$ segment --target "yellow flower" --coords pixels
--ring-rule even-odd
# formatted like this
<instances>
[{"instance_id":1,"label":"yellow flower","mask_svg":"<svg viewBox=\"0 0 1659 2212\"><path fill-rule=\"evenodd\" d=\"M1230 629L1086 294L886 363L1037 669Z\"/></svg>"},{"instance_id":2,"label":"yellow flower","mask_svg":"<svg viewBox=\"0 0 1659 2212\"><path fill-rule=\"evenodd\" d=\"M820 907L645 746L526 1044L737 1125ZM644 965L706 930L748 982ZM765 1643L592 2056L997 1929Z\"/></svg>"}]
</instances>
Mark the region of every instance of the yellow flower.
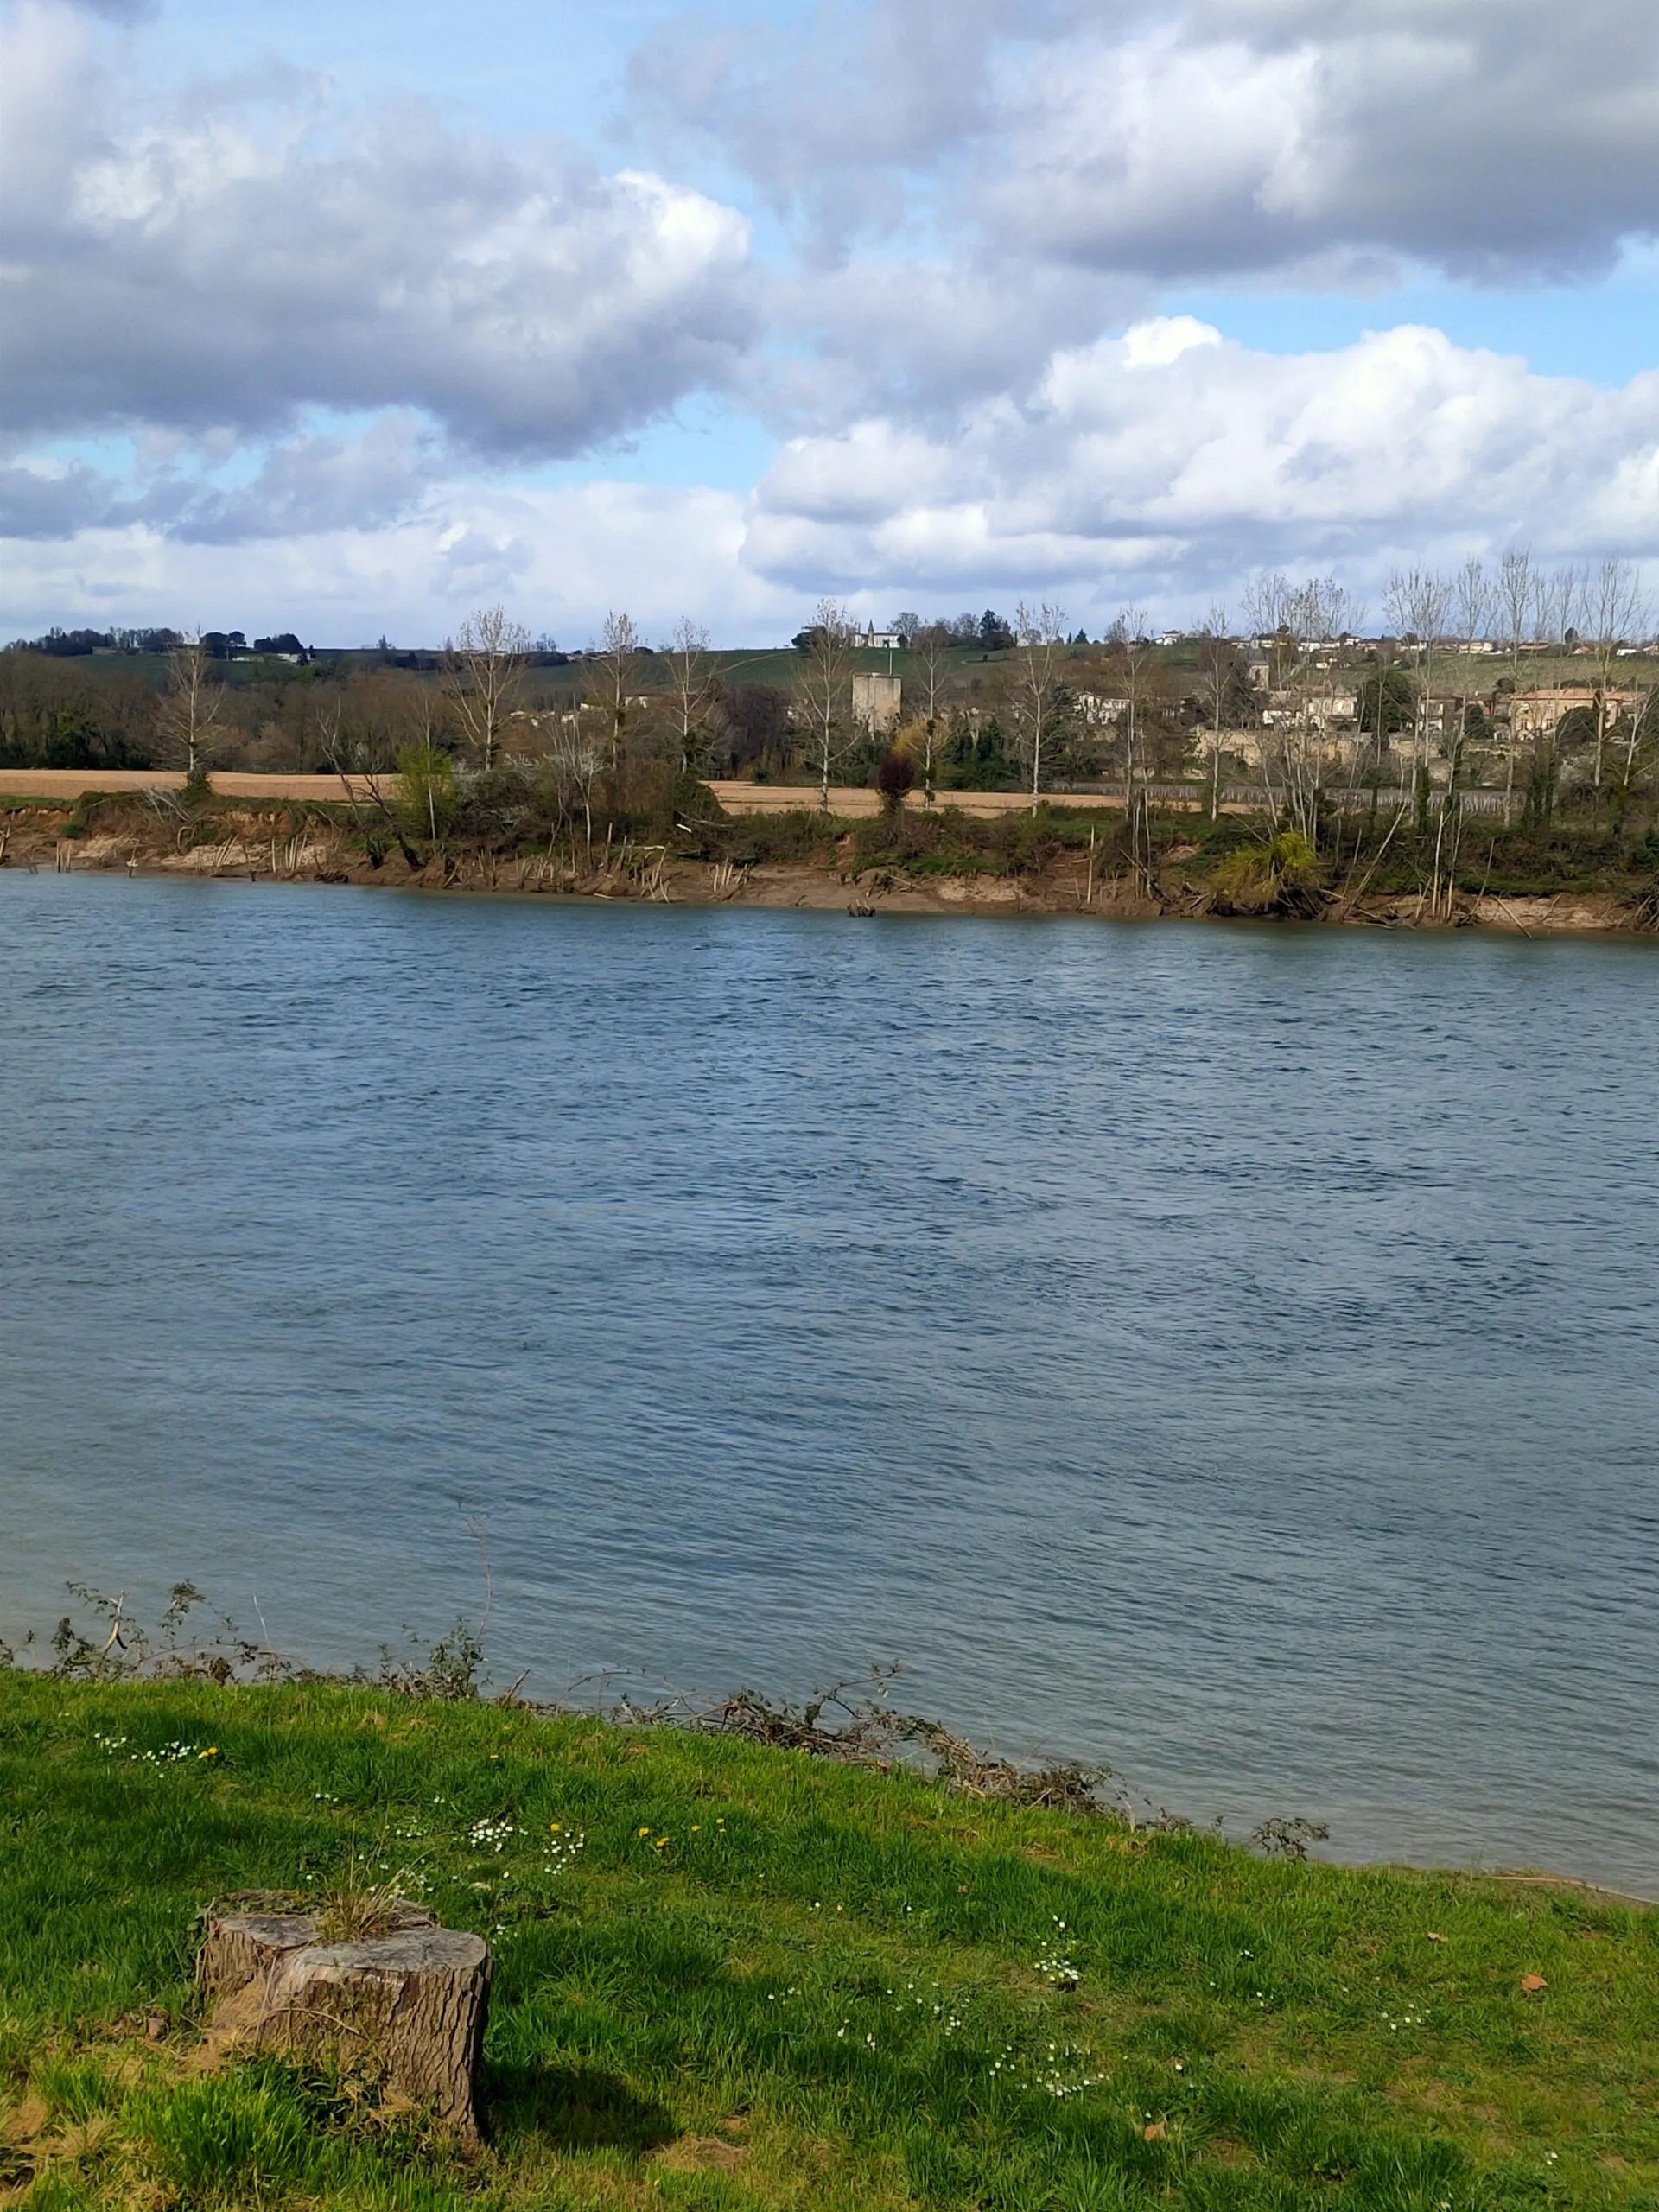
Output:
<instances>
[{"instance_id":1,"label":"yellow flower","mask_svg":"<svg viewBox=\"0 0 1659 2212\"><path fill-rule=\"evenodd\" d=\"M663 1849L667 1845L669 1839L665 1835L655 1839L654 1847L658 1850Z\"/></svg>"},{"instance_id":2,"label":"yellow flower","mask_svg":"<svg viewBox=\"0 0 1659 2212\"><path fill-rule=\"evenodd\" d=\"M651 1831L648 1825L639 1827L638 1834L641 1838L649 1834Z\"/></svg>"},{"instance_id":3,"label":"yellow flower","mask_svg":"<svg viewBox=\"0 0 1659 2212\"><path fill-rule=\"evenodd\" d=\"M562 1823L556 1821L550 1823L550 1830L555 1833L558 1833L561 1830Z\"/></svg>"}]
</instances>

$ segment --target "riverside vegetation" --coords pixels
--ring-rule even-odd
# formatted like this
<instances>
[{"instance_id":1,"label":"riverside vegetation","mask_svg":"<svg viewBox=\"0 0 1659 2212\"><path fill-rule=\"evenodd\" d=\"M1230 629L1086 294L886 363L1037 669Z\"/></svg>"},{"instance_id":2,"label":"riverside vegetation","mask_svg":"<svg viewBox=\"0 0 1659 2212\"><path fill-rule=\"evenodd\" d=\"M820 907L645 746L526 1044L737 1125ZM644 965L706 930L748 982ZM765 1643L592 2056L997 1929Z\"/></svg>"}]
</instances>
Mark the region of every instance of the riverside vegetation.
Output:
<instances>
[{"instance_id":1,"label":"riverside vegetation","mask_svg":"<svg viewBox=\"0 0 1659 2212\"><path fill-rule=\"evenodd\" d=\"M1077 1769L1032 1777L869 1705L787 1713L748 1696L678 1728L654 1716L543 1711L477 1694L478 1646L462 1630L424 1662L348 1683L278 1667L251 1647L132 1659L65 1625L50 1669L0 1672L0 2195L35 2212L119 2207L576 2208L1003 2208L1005 2212L1102 2212L1161 2205L1207 2212L1468 2212L1653 2206L1659 2193L1659 1913L1564 1883L1332 1866L1306 1860L1302 1823L1270 1823L1259 1856L1166 1817L1139 1823ZM499 1967L481 2086L486 2148L467 2160L385 2102L373 2080L203 2059L191 1964L200 1912L214 1897L255 1889L303 1897L345 1925L397 1892L491 1940ZM892 1754L919 1729L928 1772Z\"/></svg>"},{"instance_id":2,"label":"riverside vegetation","mask_svg":"<svg viewBox=\"0 0 1659 2212\"><path fill-rule=\"evenodd\" d=\"M985 819L950 805L893 807L851 823L812 805L769 815L728 814L704 782L664 773L620 778L590 797L586 819L575 818L532 771L513 765L476 777L449 765L376 785L371 798L266 802L200 793L84 793L73 803L0 799L0 864L157 869L231 877L732 903L968 906L1126 915L1227 915L1365 923L1659 928L1659 830L1637 823L1460 821L1449 840L1444 818L1357 811L1328 816L1313 836L1262 814L1228 813L1213 821L1151 804L1126 811L1067 807L1063 798Z\"/></svg>"},{"instance_id":3,"label":"riverside vegetation","mask_svg":"<svg viewBox=\"0 0 1659 2212\"><path fill-rule=\"evenodd\" d=\"M653 652L625 613L607 616L602 644L576 657L531 640L497 607L473 614L442 653L307 654L294 638L60 633L0 653L0 857L423 884L812 904L853 886L855 904L988 899L1046 908L1425 922L1546 922L1505 902L1576 900L1578 925L1650 928L1659 922L1659 655L1624 645L1649 619L1629 563L1547 575L1521 553L1448 581L1414 569L1389 585L1389 637L1358 638L1361 613L1331 581L1258 577L1246 597L1252 641L1236 637L1218 608L1200 632L1154 642L1135 608L1093 644L1049 605L944 623L899 617L891 652L869 651L839 603L824 600L790 652L718 654L690 620ZM178 768L185 792L82 798L73 806L4 805L5 769ZM259 810L213 798L213 767L337 774L343 803ZM800 789L799 807L768 821L724 816L704 779L726 774ZM852 782L880 794L880 817L849 831L829 811L831 785ZM970 819L954 792L1024 792L1028 821ZM896 671L906 703L897 723L879 720L872 689ZM1110 791L1118 810L1068 808L1067 792Z\"/></svg>"}]
</instances>

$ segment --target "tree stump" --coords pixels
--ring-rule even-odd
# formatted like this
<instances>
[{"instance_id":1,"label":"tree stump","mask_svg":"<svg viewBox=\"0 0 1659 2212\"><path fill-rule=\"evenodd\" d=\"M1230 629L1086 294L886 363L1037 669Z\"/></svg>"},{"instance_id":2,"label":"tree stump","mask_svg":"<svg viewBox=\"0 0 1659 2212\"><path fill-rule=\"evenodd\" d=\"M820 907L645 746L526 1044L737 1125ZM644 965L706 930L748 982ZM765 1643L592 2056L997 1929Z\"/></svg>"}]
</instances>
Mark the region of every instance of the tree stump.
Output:
<instances>
[{"instance_id":1,"label":"tree stump","mask_svg":"<svg viewBox=\"0 0 1659 2212\"><path fill-rule=\"evenodd\" d=\"M216 1913L210 1915L198 1968L200 1984L214 2006L207 2028L208 2042L222 2051L282 2051L365 2074L431 2114L438 2126L472 2144L478 2139L474 2088L486 2020L493 1962L488 1945L478 1936L439 1928L423 1908L399 1906L389 1931L353 1941L325 1942L314 1916L300 1913Z\"/></svg>"},{"instance_id":2,"label":"tree stump","mask_svg":"<svg viewBox=\"0 0 1659 2212\"><path fill-rule=\"evenodd\" d=\"M197 1981L207 2003L217 2006L264 1978L287 1950L317 1942L321 1936L314 1916L285 1910L279 1897L227 1899L226 1907L245 1907L241 1910L221 1909L207 1916L206 1937L197 1961Z\"/></svg>"}]
</instances>

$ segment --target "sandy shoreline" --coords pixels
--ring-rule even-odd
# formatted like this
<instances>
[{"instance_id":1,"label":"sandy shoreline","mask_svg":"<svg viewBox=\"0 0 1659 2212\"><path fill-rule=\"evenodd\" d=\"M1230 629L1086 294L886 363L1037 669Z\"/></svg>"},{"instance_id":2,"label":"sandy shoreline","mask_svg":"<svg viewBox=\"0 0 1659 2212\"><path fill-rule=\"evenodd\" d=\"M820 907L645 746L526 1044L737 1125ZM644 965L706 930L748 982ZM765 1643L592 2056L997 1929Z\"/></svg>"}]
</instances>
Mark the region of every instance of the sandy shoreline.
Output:
<instances>
[{"instance_id":1,"label":"sandy shoreline","mask_svg":"<svg viewBox=\"0 0 1659 2212\"><path fill-rule=\"evenodd\" d=\"M1154 900L1124 885L1097 885L1091 902L1081 880L966 876L855 878L809 864L771 864L737 868L696 861L663 862L645 882L620 870L571 880L563 869L533 860L471 859L447 875L438 862L417 872L390 855L376 868L340 841L311 834L300 840L256 840L236 836L180 855L137 851L130 838L94 836L74 842L14 837L0 867L17 870L210 879L252 884L304 881L463 895L550 896L603 901L836 912L861 919L891 914L973 914L1034 918L1067 915L1114 920L1222 918ZM1370 896L1347 906L1338 900L1313 926L1462 928L1521 936L1617 935L1652 943L1652 934L1632 928L1628 907L1608 893L1572 893L1549 897L1471 896L1452 925L1421 914L1425 901L1414 896Z\"/></svg>"}]
</instances>

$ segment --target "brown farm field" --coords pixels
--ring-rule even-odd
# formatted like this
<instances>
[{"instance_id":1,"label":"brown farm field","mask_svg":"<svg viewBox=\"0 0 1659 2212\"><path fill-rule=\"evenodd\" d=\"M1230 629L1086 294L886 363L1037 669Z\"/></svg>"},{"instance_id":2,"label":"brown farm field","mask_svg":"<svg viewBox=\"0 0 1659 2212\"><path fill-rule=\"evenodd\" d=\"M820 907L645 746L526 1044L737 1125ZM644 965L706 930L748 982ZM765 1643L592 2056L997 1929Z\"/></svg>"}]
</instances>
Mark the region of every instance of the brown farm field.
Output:
<instances>
[{"instance_id":1,"label":"brown farm field","mask_svg":"<svg viewBox=\"0 0 1659 2212\"><path fill-rule=\"evenodd\" d=\"M130 792L149 789L182 790L185 779L181 772L156 770L69 770L0 769L0 798L73 802L87 792ZM224 771L211 777L212 791L219 798L336 802L346 795L365 799L375 783L387 797L397 792L398 778ZM716 779L708 786L728 814L772 815L819 807L818 786ZM941 794L938 802L976 818L988 818L1031 808L1029 792L953 791ZM881 810L881 795L873 787L831 785L829 812L848 819L873 817ZM1122 810L1122 794L1110 792L1045 793L1047 801L1071 809ZM926 804L920 793L912 791L905 803L917 811ZM1195 785L1192 804L1205 804L1205 794ZM1230 802L1224 811L1244 811Z\"/></svg>"}]
</instances>

